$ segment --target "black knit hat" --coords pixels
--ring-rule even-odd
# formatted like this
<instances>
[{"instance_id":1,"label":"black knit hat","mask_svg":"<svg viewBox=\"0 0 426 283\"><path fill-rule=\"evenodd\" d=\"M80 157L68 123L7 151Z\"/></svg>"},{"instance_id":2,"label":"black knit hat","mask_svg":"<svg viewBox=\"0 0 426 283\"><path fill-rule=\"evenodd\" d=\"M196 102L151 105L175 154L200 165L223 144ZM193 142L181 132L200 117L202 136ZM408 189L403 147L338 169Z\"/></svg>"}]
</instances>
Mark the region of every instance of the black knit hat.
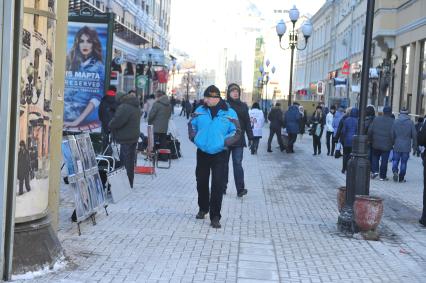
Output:
<instances>
[{"instance_id":1,"label":"black knit hat","mask_svg":"<svg viewBox=\"0 0 426 283\"><path fill-rule=\"evenodd\" d=\"M228 85L227 92L227 94L228 100L231 92L231 91L236 90L238 91L239 95L241 95L241 89L239 85L235 83L232 83Z\"/></svg>"},{"instance_id":2,"label":"black knit hat","mask_svg":"<svg viewBox=\"0 0 426 283\"><path fill-rule=\"evenodd\" d=\"M208 86L204 92L204 97L211 97L220 98L220 90L214 85L210 85L209 88Z\"/></svg>"}]
</instances>

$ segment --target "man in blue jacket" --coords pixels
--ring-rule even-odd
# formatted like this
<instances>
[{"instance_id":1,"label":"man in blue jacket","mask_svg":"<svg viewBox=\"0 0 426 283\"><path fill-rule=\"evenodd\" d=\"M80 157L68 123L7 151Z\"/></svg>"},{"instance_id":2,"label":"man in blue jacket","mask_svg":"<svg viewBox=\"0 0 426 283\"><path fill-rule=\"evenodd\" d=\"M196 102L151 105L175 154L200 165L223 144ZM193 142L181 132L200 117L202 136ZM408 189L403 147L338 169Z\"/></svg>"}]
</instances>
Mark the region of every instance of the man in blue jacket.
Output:
<instances>
[{"instance_id":1,"label":"man in blue jacket","mask_svg":"<svg viewBox=\"0 0 426 283\"><path fill-rule=\"evenodd\" d=\"M289 138L288 143L286 150L287 153L294 153L294 143L296 142L297 136L297 135L300 131L300 125L301 115L299 111L298 106L297 104L292 104L294 105L290 106L284 117L284 127L286 128L288 135Z\"/></svg>"},{"instance_id":2,"label":"man in blue jacket","mask_svg":"<svg viewBox=\"0 0 426 283\"><path fill-rule=\"evenodd\" d=\"M240 140L241 132L236 112L232 109L221 99L219 90L216 86L212 85L204 91L204 105L198 107L188 125L189 136L190 140L194 142L197 147L197 156L196 175L199 211L195 218L199 219L203 219L207 213L210 213L211 226L214 228L221 228L220 220L221 216L220 212L225 184L223 180L226 164L228 161L227 148ZM210 171L212 175L211 192L209 194L209 185Z\"/></svg>"}]
</instances>

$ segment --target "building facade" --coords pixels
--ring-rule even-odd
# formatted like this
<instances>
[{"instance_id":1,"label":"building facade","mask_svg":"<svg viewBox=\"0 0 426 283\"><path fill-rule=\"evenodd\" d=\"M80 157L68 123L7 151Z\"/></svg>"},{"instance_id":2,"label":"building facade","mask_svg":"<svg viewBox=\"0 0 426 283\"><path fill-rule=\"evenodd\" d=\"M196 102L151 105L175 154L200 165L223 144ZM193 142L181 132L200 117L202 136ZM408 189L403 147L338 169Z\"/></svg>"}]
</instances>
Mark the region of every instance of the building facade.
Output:
<instances>
[{"instance_id":1,"label":"building facade","mask_svg":"<svg viewBox=\"0 0 426 283\"><path fill-rule=\"evenodd\" d=\"M298 54L296 65L295 91L298 98L307 95L313 100L323 101L328 105L357 106L359 101L366 12L367 0L329 0L323 6L311 19L314 29L311 40L306 50ZM376 0L372 52L372 64L370 68L370 79L368 93L368 103L375 106L379 111L386 105L392 106L394 112L398 112L403 107L408 108L412 115L425 115L426 102L424 98L425 91L425 62L426 16L421 12L426 10L426 2L415 0ZM318 82L325 84L324 96L316 94Z\"/></svg>"},{"instance_id":2,"label":"building facade","mask_svg":"<svg viewBox=\"0 0 426 283\"><path fill-rule=\"evenodd\" d=\"M147 89L142 91L151 93L156 89L161 89L166 90L166 83L157 81L155 73L167 71L171 57L168 52L170 39L169 35L170 25L170 16L171 0L70 0L70 12L77 11L88 7L96 9L102 13L114 13L114 29L112 59L112 70L117 78L117 90L125 92L135 88L137 75L148 75L149 83Z\"/></svg>"}]
</instances>

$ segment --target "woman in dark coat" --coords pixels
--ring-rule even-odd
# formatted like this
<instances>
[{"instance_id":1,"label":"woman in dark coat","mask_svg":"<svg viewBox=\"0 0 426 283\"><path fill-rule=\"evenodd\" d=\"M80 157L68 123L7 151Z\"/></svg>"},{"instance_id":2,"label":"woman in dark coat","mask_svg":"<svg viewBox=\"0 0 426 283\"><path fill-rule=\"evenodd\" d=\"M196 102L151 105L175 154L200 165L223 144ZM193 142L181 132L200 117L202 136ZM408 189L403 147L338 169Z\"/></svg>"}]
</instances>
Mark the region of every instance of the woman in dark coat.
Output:
<instances>
[{"instance_id":1,"label":"woman in dark coat","mask_svg":"<svg viewBox=\"0 0 426 283\"><path fill-rule=\"evenodd\" d=\"M29 152L23 140L20 141L20 146L18 154L18 170L17 175L19 182L19 195L20 195L24 194L23 189L24 182L25 182L25 186L28 193L31 189L30 186L30 172L31 168L30 167L31 161Z\"/></svg>"},{"instance_id":2,"label":"woman in dark coat","mask_svg":"<svg viewBox=\"0 0 426 283\"><path fill-rule=\"evenodd\" d=\"M301 116L300 123L300 130L299 135L300 133L300 138L301 140L304 134L305 134L305 130L307 123L307 115L306 111L305 111L303 106L299 106L299 111Z\"/></svg>"},{"instance_id":3,"label":"woman in dark coat","mask_svg":"<svg viewBox=\"0 0 426 283\"><path fill-rule=\"evenodd\" d=\"M311 130L311 134L313 137L313 145L314 151L313 155L320 155L321 153L321 139L325 122L325 117L322 108L323 107L317 106L315 111L311 119L311 123L312 125Z\"/></svg>"}]
</instances>

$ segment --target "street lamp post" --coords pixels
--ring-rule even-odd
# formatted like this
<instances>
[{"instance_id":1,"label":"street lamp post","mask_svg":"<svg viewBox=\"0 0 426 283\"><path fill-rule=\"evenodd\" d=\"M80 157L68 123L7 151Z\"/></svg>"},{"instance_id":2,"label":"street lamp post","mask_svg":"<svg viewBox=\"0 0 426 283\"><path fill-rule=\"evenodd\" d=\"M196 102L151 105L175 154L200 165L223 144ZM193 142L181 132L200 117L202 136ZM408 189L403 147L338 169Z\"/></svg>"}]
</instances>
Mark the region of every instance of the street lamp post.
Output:
<instances>
[{"instance_id":1,"label":"street lamp post","mask_svg":"<svg viewBox=\"0 0 426 283\"><path fill-rule=\"evenodd\" d=\"M277 24L276 29L277 34L279 37L280 47L284 50L290 49L291 51L290 76L288 106L290 107L292 103L292 93L293 75L294 53L295 48L300 51L306 49L309 37L312 35L312 30L313 28L311 22L307 19L302 26L302 32L305 40L305 44L303 48L298 46L298 41L299 37L298 33L295 29L295 25L299 18L299 10L294 6L289 12L289 16L292 23L292 29L289 33L289 43L288 47L284 48L281 43L282 37L285 33L287 28L286 27L284 20L282 20Z\"/></svg>"},{"instance_id":2,"label":"street lamp post","mask_svg":"<svg viewBox=\"0 0 426 283\"><path fill-rule=\"evenodd\" d=\"M370 183L370 164L368 158L367 141L367 137L364 132L366 109L368 96L369 74L371 48L373 25L375 0L368 0L367 5L366 22L365 26L364 47L362 71L361 91L360 96L360 112L357 133L354 137L353 142L353 149L352 156L348 163L348 168L346 178L346 186L347 188L345 201L345 205L338 218L338 227L341 232L352 233L358 231L354 221L354 212L353 207L356 195L368 195Z\"/></svg>"},{"instance_id":3,"label":"street lamp post","mask_svg":"<svg viewBox=\"0 0 426 283\"><path fill-rule=\"evenodd\" d=\"M266 67L262 66L259 67L259 71L261 75L258 79L258 85L260 85L263 90L263 86L265 86L265 99L262 99L262 107L264 112L265 120L266 122L267 118L266 120L268 112L267 100L268 102L267 87L269 82L270 76L269 78L269 73L268 69L270 64L270 62L268 58L265 63ZM273 66L271 69L271 73L274 74L276 70L277 69Z\"/></svg>"},{"instance_id":4,"label":"street lamp post","mask_svg":"<svg viewBox=\"0 0 426 283\"><path fill-rule=\"evenodd\" d=\"M186 93L188 103L189 101L189 94L190 78L190 71L188 70L186 74L186 89L187 87Z\"/></svg>"}]
</instances>

